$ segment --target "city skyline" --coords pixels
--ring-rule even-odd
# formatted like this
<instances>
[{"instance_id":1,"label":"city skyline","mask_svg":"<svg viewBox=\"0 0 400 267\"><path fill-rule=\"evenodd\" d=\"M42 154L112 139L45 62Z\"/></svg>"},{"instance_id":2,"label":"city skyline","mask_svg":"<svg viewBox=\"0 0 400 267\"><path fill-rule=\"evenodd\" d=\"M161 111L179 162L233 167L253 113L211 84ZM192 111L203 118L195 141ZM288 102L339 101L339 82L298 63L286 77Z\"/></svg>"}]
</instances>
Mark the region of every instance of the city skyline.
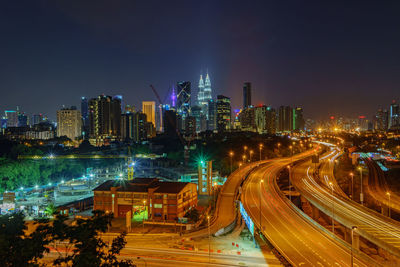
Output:
<instances>
[{"instance_id":1,"label":"city skyline","mask_svg":"<svg viewBox=\"0 0 400 267\"><path fill-rule=\"evenodd\" d=\"M322 119L332 115L351 116L365 115L370 118L378 108L383 108L393 99L398 100L398 78L395 63L400 55L395 51L400 42L396 31L399 23L395 18L396 4L375 5L367 2L361 8L355 3L332 3L326 6L319 2L303 4L293 2L288 4L256 2L251 3L233 2L229 6L223 2L205 2L200 6L193 3L173 1L161 8L155 8L152 3L132 3L121 1L109 10L105 2L99 2L94 10L89 2L85 4L37 3L24 1L17 3L6 3L1 12L2 25L1 29L5 41L0 46L3 63L0 69L0 87L6 95L0 103L0 110L14 109L17 105L30 114L45 113L55 119L54 110L77 103L76 99L82 96L110 95L123 94L126 101L138 107L141 101L155 101L149 86L153 83L162 96L167 94L168 88L180 80L191 81L196 89L199 75L207 71L210 73L214 96L221 94L231 97L233 108L241 107L242 82L249 81L253 84L253 98L260 100L252 104L303 106L307 118ZM53 99L43 107L42 99ZM150 12L158 20L152 20L147 16ZM158 21L169 21L162 26ZM20 45L29 41L29 46Z\"/></svg>"}]
</instances>

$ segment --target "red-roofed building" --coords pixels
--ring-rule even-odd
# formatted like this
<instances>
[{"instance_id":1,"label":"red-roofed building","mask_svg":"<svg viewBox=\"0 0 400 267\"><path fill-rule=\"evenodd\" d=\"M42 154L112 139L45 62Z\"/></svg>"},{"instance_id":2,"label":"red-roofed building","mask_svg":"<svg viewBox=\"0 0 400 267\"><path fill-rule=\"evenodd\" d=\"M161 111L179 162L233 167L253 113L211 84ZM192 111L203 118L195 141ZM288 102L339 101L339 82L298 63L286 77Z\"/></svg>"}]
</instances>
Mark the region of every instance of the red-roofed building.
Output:
<instances>
[{"instance_id":1,"label":"red-roofed building","mask_svg":"<svg viewBox=\"0 0 400 267\"><path fill-rule=\"evenodd\" d=\"M132 217L137 220L142 220L150 218L152 220L176 220L183 217L187 211L197 205L197 185L193 183L183 182L162 182L155 178L136 178L130 181L118 180L110 180L105 182L94 189L94 209L101 210L108 212L113 212L115 217L125 217L128 211L132 211Z\"/></svg>"}]
</instances>

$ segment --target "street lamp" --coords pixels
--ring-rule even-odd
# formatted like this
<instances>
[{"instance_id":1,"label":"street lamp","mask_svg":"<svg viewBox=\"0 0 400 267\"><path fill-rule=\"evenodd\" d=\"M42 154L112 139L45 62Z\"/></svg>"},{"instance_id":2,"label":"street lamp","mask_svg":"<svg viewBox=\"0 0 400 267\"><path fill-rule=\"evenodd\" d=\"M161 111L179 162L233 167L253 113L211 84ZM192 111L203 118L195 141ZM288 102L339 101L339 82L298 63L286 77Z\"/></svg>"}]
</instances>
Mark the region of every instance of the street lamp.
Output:
<instances>
[{"instance_id":1,"label":"street lamp","mask_svg":"<svg viewBox=\"0 0 400 267\"><path fill-rule=\"evenodd\" d=\"M355 266L353 264L354 259L353 261L353 249L354 235L354 231L358 230L357 229L357 227L356 226L352 226L351 233L351 267Z\"/></svg>"},{"instance_id":2,"label":"street lamp","mask_svg":"<svg viewBox=\"0 0 400 267\"><path fill-rule=\"evenodd\" d=\"M362 166L358 167L358 169L360 172L361 185L360 198L361 205L363 205L363 182L362 178L363 180L362 171L362 167L360 167Z\"/></svg>"},{"instance_id":3,"label":"street lamp","mask_svg":"<svg viewBox=\"0 0 400 267\"><path fill-rule=\"evenodd\" d=\"M332 203L332 232L334 235L334 197L333 192L334 188L333 187L333 183L331 182L329 182L330 187L331 187Z\"/></svg>"},{"instance_id":4,"label":"street lamp","mask_svg":"<svg viewBox=\"0 0 400 267\"><path fill-rule=\"evenodd\" d=\"M351 172L350 171L351 181L351 198L353 201L354 197L354 192L353 188L354 188L353 178L354 174Z\"/></svg>"},{"instance_id":5,"label":"street lamp","mask_svg":"<svg viewBox=\"0 0 400 267\"><path fill-rule=\"evenodd\" d=\"M144 211L143 212L143 234L144 232L144 220L146 209L146 200L143 200Z\"/></svg>"},{"instance_id":6,"label":"street lamp","mask_svg":"<svg viewBox=\"0 0 400 267\"><path fill-rule=\"evenodd\" d=\"M229 155L230 157L230 173L232 173L232 158L234 154L233 151L230 151Z\"/></svg>"},{"instance_id":7,"label":"street lamp","mask_svg":"<svg viewBox=\"0 0 400 267\"><path fill-rule=\"evenodd\" d=\"M244 155L242 156L243 160L243 163L245 163L246 157L246 155Z\"/></svg>"},{"instance_id":8,"label":"street lamp","mask_svg":"<svg viewBox=\"0 0 400 267\"><path fill-rule=\"evenodd\" d=\"M391 195L390 192L386 192L386 194L388 197L389 202L388 209L389 209L388 211L389 219L391 216L391 212L390 199Z\"/></svg>"},{"instance_id":9,"label":"street lamp","mask_svg":"<svg viewBox=\"0 0 400 267\"><path fill-rule=\"evenodd\" d=\"M261 205L262 205L261 199L262 193L262 186L264 181L262 178L260 181L260 192L259 197L260 211L259 216L260 214L260 234L262 231L262 209Z\"/></svg>"},{"instance_id":10,"label":"street lamp","mask_svg":"<svg viewBox=\"0 0 400 267\"><path fill-rule=\"evenodd\" d=\"M249 152L249 162L251 162L252 155L254 152L255 151L251 150Z\"/></svg>"},{"instance_id":11,"label":"street lamp","mask_svg":"<svg viewBox=\"0 0 400 267\"><path fill-rule=\"evenodd\" d=\"M293 156L293 147L291 144L289 147L291 150L291 162L292 164Z\"/></svg>"},{"instance_id":12,"label":"street lamp","mask_svg":"<svg viewBox=\"0 0 400 267\"><path fill-rule=\"evenodd\" d=\"M288 180L289 188L288 186L289 190L289 197L290 201L292 200L291 197L291 166L289 165L287 166L289 174Z\"/></svg>"},{"instance_id":13,"label":"street lamp","mask_svg":"<svg viewBox=\"0 0 400 267\"><path fill-rule=\"evenodd\" d=\"M259 144L260 160L261 161L262 160L262 156L261 152L263 147L263 144Z\"/></svg>"},{"instance_id":14,"label":"street lamp","mask_svg":"<svg viewBox=\"0 0 400 267\"><path fill-rule=\"evenodd\" d=\"M208 240L208 244L209 260L209 264L210 262L210 256L211 258L210 249L211 236L210 231L210 216L207 216L208 224L208 238L209 236Z\"/></svg>"}]
</instances>

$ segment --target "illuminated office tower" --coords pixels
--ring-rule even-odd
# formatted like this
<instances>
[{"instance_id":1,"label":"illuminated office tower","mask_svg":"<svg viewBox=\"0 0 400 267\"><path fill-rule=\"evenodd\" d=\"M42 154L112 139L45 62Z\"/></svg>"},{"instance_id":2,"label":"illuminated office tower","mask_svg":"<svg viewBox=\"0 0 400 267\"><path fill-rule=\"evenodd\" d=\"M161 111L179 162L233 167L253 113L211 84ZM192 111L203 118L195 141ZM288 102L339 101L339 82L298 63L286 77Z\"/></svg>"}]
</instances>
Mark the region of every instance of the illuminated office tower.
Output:
<instances>
[{"instance_id":1,"label":"illuminated office tower","mask_svg":"<svg viewBox=\"0 0 400 267\"><path fill-rule=\"evenodd\" d=\"M7 120L7 127L18 127L18 112L14 110L6 110L5 113L5 117Z\"/></svg>"},{"instance_id":2,"label":"illuminated office tower","mask_svg":"<svg viewBox=\"0 0 400 267\"><path fill-rule=\"evenodd\" d=\"M400 127L400 113L399 106L394 99L392 103L390 106L389 123L389 129L392 129Z\"/></svg>"},{"instance_id":3,"label":"illuminated office tower","mask_svg":"<svg viewBox=\"0 0 400 267\"><path fill-rule=\"evenodd\" d=\"M182 116L182 119L184 119L191 114L191 83L188 81L177 82L177 93L178 91L177 98L177 110L178 114Z\"/></svg>"},{"instance_id":4,"label":"illuminated office tower","mask_svg":"<svg viewBox=\"0 0 400 267\"><path fill-rule=\"evenodd\" d=\"M89 118L90 138L94 141L90 143L94 143L97 145L102 145L105 139L111 140L116 140L120 139L121 135L121 100L118 98L113 98L110 96L101 95L96 98L90 99L89 104Z\"/></svg>"},{"instance_id":5,"label":"illuminated office tower","mask_svg":"<svg viewBox=\"0 0 400 267\"><path fill-rule=\"evenodd\" d=\"M156 125L156 117L155 102L153 101L143 101L142 104L142 111L147 117L147 121L153 123L154 128Z\"/></svg>"},{"instance_id":6,"label":"illuminated office tower","mask_svg":"<svg viewBox=\"0 0 400 267\"><path fill-rule=\"evenodd\" d=\"M217 110L217 116L216 120L217 124L217 128L218 132L223 132L229 130L230 130L231 122L231 111L230 98L222 95L218 95L217 98L216 108Z\"/></svg>"}]
</instances>

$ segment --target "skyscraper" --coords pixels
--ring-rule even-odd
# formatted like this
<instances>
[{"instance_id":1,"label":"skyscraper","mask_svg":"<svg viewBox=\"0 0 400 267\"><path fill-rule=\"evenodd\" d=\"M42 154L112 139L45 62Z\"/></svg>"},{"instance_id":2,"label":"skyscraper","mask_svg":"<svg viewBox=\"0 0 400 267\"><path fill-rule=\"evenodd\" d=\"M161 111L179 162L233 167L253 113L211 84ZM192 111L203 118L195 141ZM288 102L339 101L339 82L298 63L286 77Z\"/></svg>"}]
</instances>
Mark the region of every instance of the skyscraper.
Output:
<instances>
[{"instance_id":1,"label":"skyscraper","mask_svg":"<svg viewBox=\"0 0 400 267\"><path fill-rule=\"evenodd\" d=\"M72 140L73 142L77 138L81 136L82 120L80 111L77 110L75 106L70 108L64 108L60 110L57 111L57 135L58 137L65 136Z\"/></svg>"},{"instance_id":2,"label":"skyscraper","mask_svg":"<svg viewBox=\"0 0 400 267\"><path fill-rule=\"evenodd\" d=\"M172 110L166 110L164 111L163 120L163 124L164 134L170 137L177 136L177 116L175 111L171 109Z\"/></svg>"},{"instance_id":3,"label":"skyscraper","mask_svg":"<svg viewBox=\"0 0 400 267\"><path fill-rule=\"evenodd\" d=\"M200 78L198 88L198 93L197 97L198 102L198 106L202 107L205 104L204 99L204 81L202 75L200 75Z\"/></svg>"},{"instance_id":4,"label":"skyscraper","mask_svg":"<svg viewBox=\"0 0 400 267\"><path fill-rule=\"evenodd\" d=\"M186 118L186 116L189 116L191 111L191 83L188 81L177 82L177 93L178 91L177 98L177 111L182 117L182 119Z\"/></svg>"},{"instance_id":5,"label":"skyscraper","mask_svg":"<svg viewBox=\"0 0 400 267\"><path fill-rule=\"evenodd\" d=\"M293 128L293 109L289 106L281 106L279 107L278 120L278 131L283 132L287 131L291 131Z\"/></svg>"},{"instance_id":6,"label":"skyscraper","mask_svg":"<svg viewBox=\"0 0 400 267\"><path fill-rule=\"evenodd\" d=\"M213 131L217 129L217 105L216 101L212 100L211 99L208 103L208 115L207 126L207 130Z\"/></svg>"},{"instance_id":7,"label":"skyscraper","mask_svg":"<svg viewBox=\"0 0 400 267\"><path fill-rule=\"evenodd\" d=\"M41 114L34 114L32 117L31 124L32 126L40 123L43 122L43 115Z\"/></svg>"},{"instance_id":8,"label":"skyscraper","mask_svg":"<svg viewBox=\"0 0 400 267\"><path fill-rule=\"evenodd\" d=\"M142 104L142 111L147 117L147 121L153 123L154 128L156 126L156 122L155 117L156 119L155 101L143 101Z\"/></svg>"},{"instance_id":9,"label":"skyscraper","mask_svg":"<svg viewBox=\"0 0 400 267\"><path fill-rule=\"evenodd\" d=\"M116 140L120 138L121 134L121 104L120 99L109 96L101 95L96 98L90 99L89 104L89 117L90 133L90 137L96 145L102 145L105 139Z\"/></svg>"},{"instance_id":10,"label":"skyscraper","mask_svg":"<svg viewBox=\"0 0 400 267\"><path fill-rule=\"evenodd\" d=\"M293 109L293 125L292 130L304 130L305 125L305 121L303 115L303 109L299 107L297 107Z\"/></svg>"},{"instance_id":11,"label":"skyscraper","mask_svg":"<svg viewBox=\"0 0 400 267\"><path fill-rule=\"evenodd\" d=\"M222 95L218 95L217 98L216 109L217 107L217 119L216 117L217 124L217 128L218 132L223 132L229 130L230 130L231 120L231 111L230 98Z\"/></svg>"},{"instance_id":12,"label":"skyscraper","mask_svg":"<svg viewBox=\"0 0 400 267\"><path fill-rule=\"evenodd\" d=\"M18 116L18 127L24 127L28 125L28 116L24 113L19 113Z\"/></svg>"},{"instance_id":13,"label":"skyscraper","mask_svg":"<svg viewBox=\"0 0 400 267\"><path fill-rule=\"evenodd\" d=\"M243 109L247 108L247 107L251 106L251 83L249 82L245 82L243 88Z\"/></svg>"},{"instance_id":14,"label":"skyscraper","mask_svg":"<svg viewBox=\"0 0 400 267\"><path fill-rule=\"evenodd\" d=\"M89 132L89 122L88 105L88 101L86 97L82 97L81 100L81 111L83 126L83 136L87 136Z\"/></svg>"},{"instance_id":15,"label":"skyscraper","mask_svg":"<svg viewBox=\"0 0 400 267\"><path fill-rule=\"evenodd\" d=\"M391 105L390 104L389 125L389 129L393 129L399 127L400 127L400 113L399 106L394 99Z\"/></svg>"},{"instance_id":16,"label":"skyscraper","mask_svg":"<svg viewBox=\"0 0 400 267\"><path fill-rule=\"evenodd\" d=\"M258 106L254 108L255 118L255 122L256 128L258 133L263 134L267 133L271 134L275 133L276 129L276 113L274 109L268 106L262 105L264 106Z\"/></svg>"},{"instance_id":17,"label":"skyscraper","mask_svg":"<svg viewBox=\"0 0 400 267\"><path fill-rule=\"evenodd\" d=\"M205 114L207 114L207 109L208 103L212 98L212 91L210 78L208 72L206 75L205 83L202 76L203 75L200 75L198 97L198 105L203 108L202 109Z\"/></svg>"},{"instance_id":18,"label":"skyscraper","mask_svg":"<svg viewBox=\"0 0 400 267\"><path fill-rule=\"evenodd\" d=\"M18 127L18 112L14 110L6 110L5 113L5 117L7 120L7 127Z\"/></svg>"}]
</instances>

